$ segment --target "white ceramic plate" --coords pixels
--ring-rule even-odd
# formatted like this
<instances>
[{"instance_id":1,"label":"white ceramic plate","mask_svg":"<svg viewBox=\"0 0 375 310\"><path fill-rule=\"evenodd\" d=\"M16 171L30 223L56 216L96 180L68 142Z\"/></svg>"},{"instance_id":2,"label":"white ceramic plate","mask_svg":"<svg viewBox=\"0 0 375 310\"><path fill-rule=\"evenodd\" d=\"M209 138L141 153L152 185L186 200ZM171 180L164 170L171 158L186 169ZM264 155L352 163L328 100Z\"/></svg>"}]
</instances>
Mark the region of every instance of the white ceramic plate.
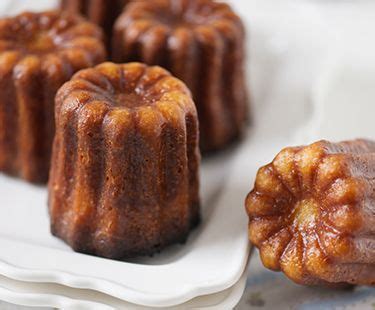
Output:
<instances>
[{"instance_id":1,"label":"white ceramic plate","mask_svg":"<svg viewBox=\"0 0 375 310\"><path fill-rule=\"evenodd\" d=\"M220 292L234 285L242 275L248 259L249 247L247 239L247 219L243 206L244 197L238 196L229 203L222 199L218 201L218 193L222 191L233 157L233 152L205 161L202 168L202 186L203 220L199 228L194 231L185 245L176 245L153 257L142 258L131 262L121 262L75 253L68 247L50 234L46 203L47 193L46 189L32 186L16 179L0 176L0 261L0 274L17 280L33 282L51 282L73 287L96 290L129 302L146 306L161 307L178 305L199 296ZM220 195L225 198L225 191Z\"/></svg>"},{"instance_id":2,"label":"white ceramic plate","mask_svg":"<svg viewBox=\"0 0 375 310\"><path fill-rule=\"evenodd\" d=\"M64 309L95 309L102 310L115 309L141 310L153 309L135 305L107 295L90 290L78 289L73 289L62 285L42 283L38 284L13 280L0 275L0 299L7 302L23 306L38 307L56 307ZM244 273L240 280L232 287L222 292L210 295L198 297L188 302L173 308L167 308L170 310L193 309L232 309L239 301L243 293L246 282L246 273Z\"/></svg>"}]
</instances>

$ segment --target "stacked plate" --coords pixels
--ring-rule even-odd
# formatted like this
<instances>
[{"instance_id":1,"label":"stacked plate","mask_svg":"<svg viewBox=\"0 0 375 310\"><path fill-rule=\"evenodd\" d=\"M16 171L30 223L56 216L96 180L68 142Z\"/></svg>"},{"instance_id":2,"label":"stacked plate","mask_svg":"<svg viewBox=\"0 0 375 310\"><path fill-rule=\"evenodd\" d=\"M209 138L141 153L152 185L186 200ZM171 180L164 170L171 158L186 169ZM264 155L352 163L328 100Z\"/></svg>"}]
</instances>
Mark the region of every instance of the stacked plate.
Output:
<instances>
[{"instance_id":1,"label":"stacked plate","mask_svg":"<svg viewBox=\"0 0 375 310\"><path fill-rule=\"evenodd\" d=\"M13 280L0 275L0 295L2 300L14 304L29 306L50 307L66 309L139 309L156 309L130 303L125 301L96 291L83 289L75 289L56 284L36 283L30 283ZM190 301L174 307L163 307L163 309L231 309L237 304L243 293L246 278L244 275L239 282L232 287L219 293L202 296L196 298Z\"/></svg>"}]
</instances>

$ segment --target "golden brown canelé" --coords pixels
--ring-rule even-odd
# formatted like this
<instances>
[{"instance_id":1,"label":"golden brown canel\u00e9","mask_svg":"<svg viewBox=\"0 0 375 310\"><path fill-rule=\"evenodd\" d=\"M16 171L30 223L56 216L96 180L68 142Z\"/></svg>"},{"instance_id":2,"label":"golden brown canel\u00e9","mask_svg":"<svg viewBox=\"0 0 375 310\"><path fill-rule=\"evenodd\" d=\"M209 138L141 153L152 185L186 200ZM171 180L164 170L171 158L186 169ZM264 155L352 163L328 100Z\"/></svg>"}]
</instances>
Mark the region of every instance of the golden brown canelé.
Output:
<instances>
[{"instance_id":1,"label":"golden brown canel\u00e9","mask_svg":"<svg viewBox=\"0 0 375 310\"><path fill-rule=\"evenodd\" d=\"M64 240L76 251L117 259L122 259L142 255L150 255L171 244L185 241L190 231L199 221L199 193L198 174L200 158L198 144L199 134L196 110L189 91L184 84L161 67L151 67L138 63L121 64L105 63L94 68L81 71L60 89L56 98L56 131L49 187L49 205L52 233Z\"/></svg>"},{"instance_id":2,"label":"golden brown canel\u00e9","mask_svg":"<svg viewBox=\"0 0 375 310\"><path fill-rule=\"evenodd\" d=\"M105 60L105 52L102 40L102 34L99 28L74 15L61 14L54 11L41 13L24 13L15 17L0 19L0 170L9 174L21 177L29 181L40 183L47 182L48 176L52 144L54 133L54 98L59 87L71 77L78 70L95 65Z\"/></svg>"},{"instance_id":3,"label":"golden brown canel\u00e9","mask_svg":"<svg viewBox=\"0 0 375 310\"><path fill-rule=\"evenodd\" d=\"M244 43L245 37L243 24L240 19L227 4L215 2L211 0L155 0L151 1L137 1L129 3L115 24L113 37L112 52L113 60L117 62L138 61L154 65L160 65L185 82L193 94L194 101L197 107L200 124L201 140L201 150L206 151L214 151L222 148L240 136L243 131L247 117L247 93L245 85L244 62Z\"/></svg>"},{"instance_id":4,"label":"golden brown canel\u00e9","mask_svg":"<svg viewBox=\"0 0 375 310\"><path fill-rule=\"evenodd\" d=\"M320 141L304 147L293 147L282 150L271 163L261 168L256 177L255 186L246 199L246 209L250 218L249 227L250 241L259 248L262 261L265 266L273 270L281 270L291 279L298 283L308 285L339 285L344 284L375 285L375 172L375 142L364 140L355 140L338 143L332 143L325 141Z\"/></svg>"},{"instance_id":5,"label":"golden brown canel\u00e9","mask_svg":"<svg viewBox=\"0 0 375 310\"><path fill-rule=\"evenodd\" d=\"M78 13L82 15L87 17L90 21L102 27L109 42L111 37L113 25L116 19L121 13L124 7L130 0L61 0L61 9L74 13Z\"/></svg>"}]
</instances>

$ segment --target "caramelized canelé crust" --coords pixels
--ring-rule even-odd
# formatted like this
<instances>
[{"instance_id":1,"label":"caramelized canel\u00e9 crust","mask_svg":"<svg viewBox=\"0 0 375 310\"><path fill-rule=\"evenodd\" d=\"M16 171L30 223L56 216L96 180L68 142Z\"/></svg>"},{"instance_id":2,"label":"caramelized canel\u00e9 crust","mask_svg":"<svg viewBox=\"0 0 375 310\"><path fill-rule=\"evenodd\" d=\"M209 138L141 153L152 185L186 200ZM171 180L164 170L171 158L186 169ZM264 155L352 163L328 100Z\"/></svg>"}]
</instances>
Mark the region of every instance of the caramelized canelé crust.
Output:
<instances>
[{"instance_id":1,"label":"caramelized canel\u00e9 crust","mask_svg":"<svg viewBox=\"0 0 375 310\"><path fill-rule=\"evenodd\" d=\"M105 52L102 40L102 34L99 28L74 15L61 14L54 11L41 13L24 13L15 17L0 19L0 171L13 175L17 175L29 181L42 183L47 181L48 176L54 128L54 98L59 87L71 77L78 70L95 65L105 60Z\"/></svg>"},{"instance_id":2,"label":"caramelized canel\u00e9 crust","mask_svg":"<svg viewBox=\"0 0 375 310\"><path fill-rule=\"evenodd\" d=\"M190 230L199 220L198 174L200 157L198 146L198 124L196 110L189 91L184 84L159 67L148 67L139 63L120 65L105 63L94 68L81 71L61 88L56 98L56 131L49 187L49 207L53 234L63 239L77 251L115 259L152 254L170 244L185 241Z\"/></svg>"},{"instance_id":3,"label":"caramelized canel\u00e9 crust","mask_svg":"<svg viewBox=\"0 0 375 310\"><path fill-rule=\"evenodd\" d=\"M70 12L82 14L82 15L87 17L90 21L102 27L107 37L108 41L110 41L113 25L118 16L120 15L124 7L130 0L61 0L61 8Z\"/></svg>"},{"instance_id":4,"label":"caramelized canel\u00e9 crust","mask_svg":"<svg viewBox=\"0 0 375 310\"><path fill-rule=\"evenodd\" d=\"M255 182L255 187L246 198L246 208L250 219L249 234L251 242L259 248L262 261L265 266L273 270L282 270L286 275L297 283L311 285L343 283L365 285L375 285L375 181L375 142L364 140L357 140L338 143L320 141L308 146L287 148L281 151L272 162L259 170Z\"/></svg>"},{"instance_id":5,"label":"caramelized canel\u00e9 crust","mask_svg":"<svg viewBox=\"0 0 375 310\"><path fill-rule=\"evenodd\" d=\"M117 62L138 61L153 65L157 64L169 70L177 77L184 81L192 92L199 116L201 136L201 150L210 151L221 149L241 135L247 118L247 94L245 85L244 62L244 43L245 37L243 24L240 19L227 4L215 2L211 0L154 0L152 1L136 1L128 4L124 11L115 24L112 48L113 59Z\"/></svg>"}]
</instances>

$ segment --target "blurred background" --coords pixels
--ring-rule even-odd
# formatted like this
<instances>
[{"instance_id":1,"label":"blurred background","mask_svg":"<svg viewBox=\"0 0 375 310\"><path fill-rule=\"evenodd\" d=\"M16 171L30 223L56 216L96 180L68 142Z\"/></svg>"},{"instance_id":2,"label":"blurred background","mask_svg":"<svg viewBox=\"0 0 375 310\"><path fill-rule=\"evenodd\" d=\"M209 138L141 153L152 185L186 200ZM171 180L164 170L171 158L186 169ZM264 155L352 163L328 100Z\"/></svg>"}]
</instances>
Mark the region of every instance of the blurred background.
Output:
<instances>
[{"instance_id":1,"label":"blurred background","mask_svg":"<svg viewBox=\"0 0 375 310\"><path fill-rule=\"evenodd\" d=\"M276 131L299 144L322 138L336 140L360 137L375 137L373 121L375 90L374 86L375 76L375 44L373 39L375 26L375 3L371 1L308 0L258 1L229 0L246 21L249 38L248 42L250 91L252 96L257 133L266 139L274 137Z\"/></svg>"}]
</instances>

